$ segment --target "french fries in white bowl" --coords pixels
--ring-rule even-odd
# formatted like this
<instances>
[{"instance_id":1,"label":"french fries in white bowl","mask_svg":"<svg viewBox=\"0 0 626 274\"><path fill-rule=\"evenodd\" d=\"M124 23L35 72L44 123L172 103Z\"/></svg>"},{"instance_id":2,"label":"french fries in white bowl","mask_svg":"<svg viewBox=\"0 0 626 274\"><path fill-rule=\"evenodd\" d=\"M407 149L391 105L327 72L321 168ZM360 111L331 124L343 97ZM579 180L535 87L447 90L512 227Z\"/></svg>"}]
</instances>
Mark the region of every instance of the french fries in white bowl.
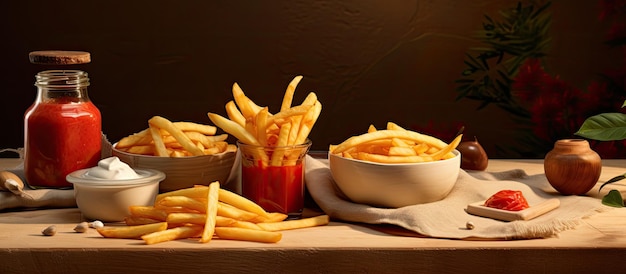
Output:
<instances>
[{"instance_id":1,"label":"french fries in white bowl","mask_svg":"<svg viewBox=\"0 0 626 274\"><path fill-rule=\"evenodd\" d=\"M329 151L329 163L332 176L339 189L353 202L379 207L390 208L395 208L438 201L446 197L455 185L460 170L461 154L455 149L461 139L461 134L448 144L434 137L403 129L393 123L389 123L386 130L377 130L371 126L367 133L349 138L339 145L331 145Z\"/></svg>"},{"instance_id":2,"label":"french fries in white bowl","mask_svg":"<svg viewBox=\"0 0 626 274\"><path fill-rule=\"evenodd\" d=\"M217 128L213 126L189 122L172 122L165 118L156 115L148 121L149 128L123 138L112 145L112 154L133 168L152 169L164 172L166 176L159 186L160 193L191 187L195 185L207 185L218 180L222 185L227 186L227 182L236 159L237 145L227 143L227 134L216 135Z\"/></svg>"}]
</instances>

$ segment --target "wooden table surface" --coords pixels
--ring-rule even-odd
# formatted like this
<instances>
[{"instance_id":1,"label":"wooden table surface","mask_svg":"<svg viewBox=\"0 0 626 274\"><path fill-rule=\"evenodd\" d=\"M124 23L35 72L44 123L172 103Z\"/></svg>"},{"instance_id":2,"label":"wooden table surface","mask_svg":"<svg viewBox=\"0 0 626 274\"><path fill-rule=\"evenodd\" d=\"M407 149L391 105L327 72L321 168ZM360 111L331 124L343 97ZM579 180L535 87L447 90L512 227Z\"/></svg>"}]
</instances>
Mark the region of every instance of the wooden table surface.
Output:
<instances>
[{"instance_id":1,"label":"wooden table surface","mask_svg":"<svg viewBox=\"0 0 626 274\"><path fill-rule=\"evenodd\" d=\"M333 221L327 226L288 231L284 231L282 240L274 244L221 240L214 240L207 244L201 244L194 240L180 240L148 246L137 240L104 239L93 229L83 234L73 232L74 226L83 220L78 208L10 211L0 212L0 273L76 273L80 272L125 273L147 272L152 273L204 272L209 273L256 272L269 273L355 273L514 273L618 273L626 259L626 208L609 210L586 219L575 229L565 231L553 238L509 241L466 241L390 235L370 226ZM520 168L531 174L543 173L543 160L490 160L488 171L498 171ZM626 171L626 160L604 160L600 183ZM41 230L52 224L57 225L58 233L52 237L41 236ZM0 168L12 167L16 160L0 159ZM612 186L626 193L626 182Z\"/></svg>"}]
</instances>

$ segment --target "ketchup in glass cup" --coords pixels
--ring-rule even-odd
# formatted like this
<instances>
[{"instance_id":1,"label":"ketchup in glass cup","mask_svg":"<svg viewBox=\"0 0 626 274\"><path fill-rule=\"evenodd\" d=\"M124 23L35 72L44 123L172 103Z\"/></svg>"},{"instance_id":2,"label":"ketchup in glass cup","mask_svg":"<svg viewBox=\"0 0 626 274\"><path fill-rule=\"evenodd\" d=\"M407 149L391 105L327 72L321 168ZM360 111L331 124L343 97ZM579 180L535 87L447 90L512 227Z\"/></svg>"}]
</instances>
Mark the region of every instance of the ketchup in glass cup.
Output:
<instances>
[{"instance_id":1,"label":"ketchup in glass cup","mask_svg":"<svg viewBox=\"0 0 626 274\"><path fill-rule=\"evenodd\" d=\"M66 176L70 173L77 170L96 166L101 157L101 113L88 97L87 90L90 81L86 72L77 70L48 70L37 73L36 77L37 95L36 100L26 112L24 117L25 121L25 153L24 170L28 184L34 187L47 188L64 188L72 186L66 180ZM31 62L35 63L58 64L76 64L85 61L85 53L89 59L89 54L82 52L44 51L31 53Z\"/></svg>"},{"instance_id":2,"label":"ketchup in glass cup","mask_svg":"<svg viewBox=\"0 0 626 274\"><path fill-rule=\"evenodd\" d=\"M241 154L241 174L242 184L241 188L243 196L253 201L269 212L278 212L287 214L290 219L300 218L304 207L304 167L305 157L311 145L311 141L307 140L304 144L281 147L269 147L244 144L240 142L237 143ZM285 155L284 160L278 161L272 161L272 156L279 153Z\"/></svg>"}]
</instances>

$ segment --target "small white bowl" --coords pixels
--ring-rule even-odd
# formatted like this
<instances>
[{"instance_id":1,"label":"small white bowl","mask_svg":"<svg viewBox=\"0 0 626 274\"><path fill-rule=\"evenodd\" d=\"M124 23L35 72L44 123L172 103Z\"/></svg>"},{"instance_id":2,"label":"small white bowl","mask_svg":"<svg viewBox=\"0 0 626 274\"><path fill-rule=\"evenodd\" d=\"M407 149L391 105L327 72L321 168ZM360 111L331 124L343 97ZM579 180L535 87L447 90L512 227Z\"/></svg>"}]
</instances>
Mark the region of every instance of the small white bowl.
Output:
<instances>
[{"instance_id":1,"label":"small white bowl","mask_svg":"<svg viewBox=\"0 0 626 274\"><path fill-rule=\"evenodd\" d=\"M392 164L385 164L346 158L333 154L329 154L330 169L334 180L341 191L353 202L380 207L395 208L438 201L446 197L455 185L460 170L461 154L455 149L453 158L431 162Z\"/></svg>"},{"instance_id":2,"label":"small white bowl","mask_svg":"<svg viewBox=\"0 0 626 274\"><path fill-rule=\"evenodd\" d=\"M123 221L126 216L130 215L129 207L134 205L143 206L153 205L159 190L159 182L165 178L165 174L161 171L148 169L134 169L141 178L122 180L96 179L84 176L89 169L82 169L68 174L66 178L69 182L73 184L74 192L77 205L84 217L91 220L99 220L105 222L114 222Z\"/></svg>"}]
</instances>

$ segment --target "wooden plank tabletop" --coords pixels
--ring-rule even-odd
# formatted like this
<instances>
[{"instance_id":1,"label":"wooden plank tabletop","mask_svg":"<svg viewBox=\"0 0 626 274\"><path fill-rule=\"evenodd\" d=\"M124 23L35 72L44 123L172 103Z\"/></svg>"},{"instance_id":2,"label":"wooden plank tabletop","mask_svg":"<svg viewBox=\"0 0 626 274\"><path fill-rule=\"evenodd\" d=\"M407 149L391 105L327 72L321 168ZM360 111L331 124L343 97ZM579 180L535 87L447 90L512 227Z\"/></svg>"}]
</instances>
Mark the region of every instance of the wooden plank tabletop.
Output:
<instances>
[{"instance_id":1,"label":"wooden plank tabletop","mask_svg":"<svg viewBox=\"0 0 626 274\"><path fill-rule=\"evenodd\" d=\"M93 271L112 273L129 272L171 273L197 271L216 273L251 272L282 272L286 273L321 272L368 272L372 273L391 272L465 273L469 272L552 273L608 272L607 264L620 263L626 254L626 208L609 210L586 219L575 229L564 231L556 237L544 239L505 241L467 241L391 235L378 227L333 221L327 226L288 231L284 231L282 240L274 244L221 240L214 240L207 244L201 244L194 240L180 240L147 246L138 240L104 239L94 229L82 234L73 232L74 226L83 220L79 209L70 208L0 212L0 273L69 273ZM543 160L490 160L488 171L501 171L519 167L531 175L543 173ZM614 176L625 172L626 160L604 160L600 183ZM52 224L57 225L58 233L52 237L41 236L41 230ZM1 159L0 168L10 167L16 161ZM626 182L613 185L626 194Z\"/></svg>"}]
</instances>

